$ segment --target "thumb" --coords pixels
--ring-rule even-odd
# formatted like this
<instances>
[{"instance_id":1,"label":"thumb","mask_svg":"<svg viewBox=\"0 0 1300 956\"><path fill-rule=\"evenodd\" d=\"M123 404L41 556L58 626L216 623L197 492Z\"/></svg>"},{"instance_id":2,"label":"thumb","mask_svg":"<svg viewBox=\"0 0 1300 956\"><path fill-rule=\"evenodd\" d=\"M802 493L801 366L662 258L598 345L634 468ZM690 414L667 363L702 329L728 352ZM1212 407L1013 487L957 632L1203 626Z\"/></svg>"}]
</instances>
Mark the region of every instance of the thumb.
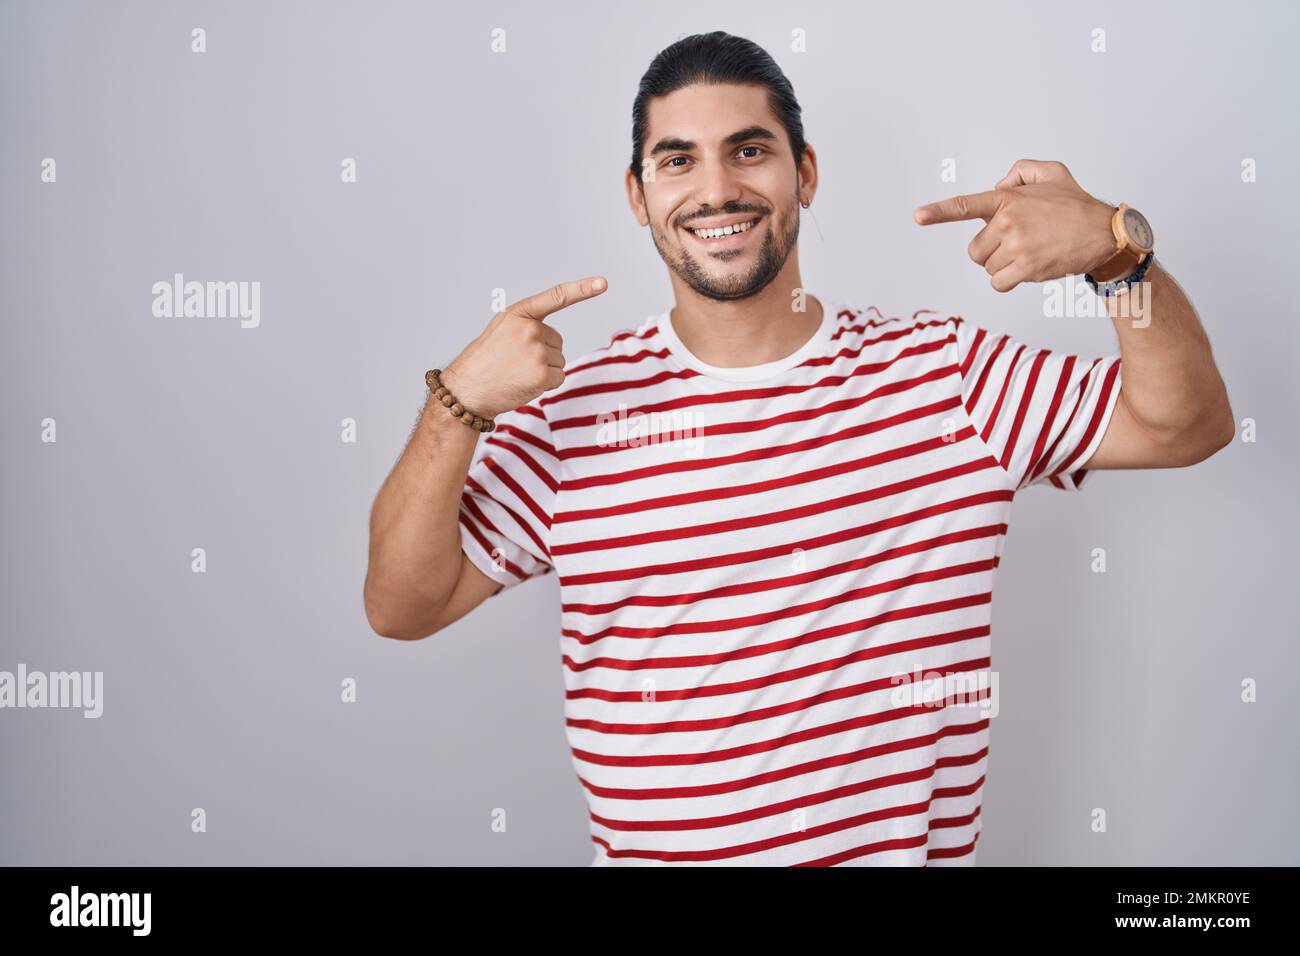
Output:
<instances>
[{"instance_id":1,"label":"thumb","mask_svg":"<svg viewBox=\"0 0 1300 956\"><path fill-rule=\"evenodd\" d=\"M996 184L995 189L1008 189L1030 184L1048 182L1060 179L1069 175L1064 166L1058 162L1023 159L1017 161L1006 176Z\"/></svg>"}]
</instances>

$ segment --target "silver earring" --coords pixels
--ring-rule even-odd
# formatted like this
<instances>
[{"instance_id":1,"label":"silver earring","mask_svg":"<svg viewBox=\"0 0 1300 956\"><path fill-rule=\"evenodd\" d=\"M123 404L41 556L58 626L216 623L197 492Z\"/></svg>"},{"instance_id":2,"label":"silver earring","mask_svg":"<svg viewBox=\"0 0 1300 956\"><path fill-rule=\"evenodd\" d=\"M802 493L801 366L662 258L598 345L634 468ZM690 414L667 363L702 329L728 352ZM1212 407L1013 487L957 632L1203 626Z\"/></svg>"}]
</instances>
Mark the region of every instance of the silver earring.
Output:
<instances>
[{"instance_id":1,"label":"silver earring","mask_svg":"<svg viewBox=\"0 0 1300 956\"><path fill-rule=\"evenodd\" d=\"M802 208L806 209L810 207L810 202L802 202L801 204Z\"/></svg>"}]
</instances>

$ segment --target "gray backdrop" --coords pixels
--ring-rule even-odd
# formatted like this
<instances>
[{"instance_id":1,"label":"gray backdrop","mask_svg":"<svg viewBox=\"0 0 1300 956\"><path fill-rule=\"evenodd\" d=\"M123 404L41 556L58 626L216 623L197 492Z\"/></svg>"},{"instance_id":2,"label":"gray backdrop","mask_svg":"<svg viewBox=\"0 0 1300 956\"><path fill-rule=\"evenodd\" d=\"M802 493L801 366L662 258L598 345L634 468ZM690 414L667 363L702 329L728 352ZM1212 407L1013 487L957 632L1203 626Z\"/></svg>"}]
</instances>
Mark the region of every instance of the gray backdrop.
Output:
<instances>
[{"instance_id":1,"label":"gray backdrop","mask_svg":"<svg viewBox=\"0 0 1300 956\"><path fill-rule=\"evenodd\" d=\"M369 506L424 400L423 371L449 361L489 320L493 288L514 299L563 279L604 273L610 292L557 318L570 359L671 304L665 267L627 210L620 178L630 155L630 106L639 76L657 51L683 34L723 28L765 45L792 78L824 176L800 243L807 286L896 316L931 307L1050 348L1100 356L1118 348L1107 318L1046 319L1038 286L999 296L964 252L974 226L915 227L911 210L924 201L990 188L1019 157L1062 159L1088 191L1142 208L1157 229L1162 256L1199 308L1238 417L1258 430L1195 469L1097 473L1078 495L1038 487L1018 497L995 598L994 663L1001 681L984 805L980 864L1298 864L1295 536L1297 157L1294 3L888 4L807 5L755 1L710 6L498 3L474 10L408 3L0 3L0 194L4 484L1 669L103 671L103 717L62 709L0 709L0 862L8 864L587 864L593 854L563 732L556 580L525 583L432 639L405 644L372 635L362 608ZM151 287L173 277L261 283L260 321L154 317ZM206 549L206 573L191 571L192 549ZM1092 571L1093 548L1106 549L1107 573ZM206 30L206 53L192 52L192 29ZM505 30L506 53L491 52L492 29ZM344 159L356 160L357 182L341 182ZM941 182L944 159L956 160L957 182ZM791 51L793 30L806 30L807 52ZM192 832L193 809L206 811L207 832ZM1245 680L1257 681L1258 702L1241 701ZM1094 28L1106 30L1106 52L1092 52ZM55 420L57 442L42 441L43 420Z\"/></svg>"}]
</instances>

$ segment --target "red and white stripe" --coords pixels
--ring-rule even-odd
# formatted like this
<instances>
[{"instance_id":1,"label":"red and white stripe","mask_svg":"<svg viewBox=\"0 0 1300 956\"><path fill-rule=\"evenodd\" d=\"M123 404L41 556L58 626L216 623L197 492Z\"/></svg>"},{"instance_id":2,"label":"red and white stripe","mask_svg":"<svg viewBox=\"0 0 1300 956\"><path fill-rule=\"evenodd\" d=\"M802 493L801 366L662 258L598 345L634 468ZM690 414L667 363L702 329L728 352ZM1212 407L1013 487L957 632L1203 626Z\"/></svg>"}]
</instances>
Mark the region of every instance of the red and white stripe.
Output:
<instances>
[{"instance_id":1,"label":"red and white stripe","mask_svg":"<svg viewBox=\"0 0 1300 956\"><path fill-rule=\"evenodd\" d=\"M962 674L988 688L992 586L1015 492L1034 483L1080 489L1119 392L1119 356L1087 359L1028 346L954 318L921 311L907 321L826 302L828 323L799 364L753 381L725 378L693 368L662 313L613 336L609 344L569 364L563 386L500 418L470 470L461 507L462 546L481 571L507 586L554 570L561 586L565 718L575 769L587 796L597 864L968 865L974 862L989 739L988 713L966 700L901 701L896 675ZM610 445L600 419L622 406L628 413L691 412L695 447L668 440Z\"/></svg>"}]
</instances>

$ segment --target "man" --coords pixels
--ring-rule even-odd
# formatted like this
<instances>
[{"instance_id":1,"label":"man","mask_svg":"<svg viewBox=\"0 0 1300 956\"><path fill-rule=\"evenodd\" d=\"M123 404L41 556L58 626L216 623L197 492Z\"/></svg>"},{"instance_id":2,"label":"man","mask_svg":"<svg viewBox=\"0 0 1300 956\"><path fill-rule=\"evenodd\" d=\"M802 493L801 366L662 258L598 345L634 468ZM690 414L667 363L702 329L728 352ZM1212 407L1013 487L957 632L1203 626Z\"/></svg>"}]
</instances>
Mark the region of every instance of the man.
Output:
<instances>
[{"instance_id":1,"label":"man","mask_svg":"<svg viewBox=\"0 0 1300 956\"><path fill-rule=\"evenodd\" d=\"M575 768L587 796L597 864L966 865L974 863L989 732L991 591L1014 493L1036 483L1077 490L1092 469L1187 467L1229 443L1235 422L1205 334L1182 291L1153 257L1145 219L1089 196L1059 163L1020 160L993 190L920 207L918 224L982 219L969 251L998 291L1078 273L1100 283L1119 336L1120 355L1090 359L1050 352L936 313L894 319L804 292L798 262L799 212L817 193L817 153L806 143L790 82L761 47L721 32L686 38L660 53L644 76L633 110L634 154L626 179L630 206L669 268L676 305L569 363L549 316L605 290L601 277L565 283L509 306L437 377L419 426L375 501L365 598L368 618L379 635L416 640L448 626L498 590L553 570L560 577L566 722ZM479 460L472 455L486 420L496 420ZM1147 306L1140 322L1124 314L1143 292Z\"/></svg>"}]
</instances>

